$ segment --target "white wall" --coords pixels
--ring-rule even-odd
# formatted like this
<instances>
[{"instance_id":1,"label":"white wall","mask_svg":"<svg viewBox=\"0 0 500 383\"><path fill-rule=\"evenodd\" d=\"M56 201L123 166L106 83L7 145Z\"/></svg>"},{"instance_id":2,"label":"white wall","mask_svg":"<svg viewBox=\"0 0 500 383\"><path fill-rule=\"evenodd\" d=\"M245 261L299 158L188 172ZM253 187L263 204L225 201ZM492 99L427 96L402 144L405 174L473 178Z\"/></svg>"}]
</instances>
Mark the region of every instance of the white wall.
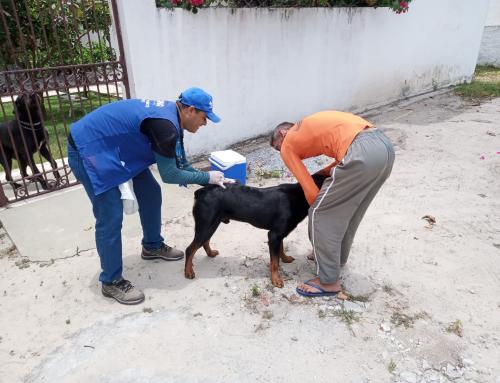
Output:
<instances>
[{"instance_id":1,"label":"white wall","mask_svg":"<svg viewBox=\"0 0 500 383\"><path fill-rule=\"evenodd\" d=\"M485 26L500 26L500 0L490 0L489 9L488 8L487 18L485 24Z\"/></svg>"},{"instance_id":2,"label":"white wall","mask_svg":"<svg viewBox=\"0 0 500 383\"><path fill-rule=\"evenodd\" d=\"M484 30L478 61L478 64L485 65L492 65L500 67L500 0L490 0L490 3Z\"/></svg>"},{"instance_id":3,"label":"white wall","mask_svg":"<svg viewBox=\"0 0 500 383\"><path fill-rule=\"evenodd\" d=\"M325 109L353 110L366 108L470 79L475 67L489 0L419 0L411 3L409 13L398 15L386 8L355 8L223 9L202 9L196 16L184 10L170 11L156 8L154 0L120 0L119 9L132 97L174 99L184 87L197 86L204 88L214 96L214 110L222 117L222 122L204 127L195 135L188 135L185 142L189 153L194 154L220 149L241 140L269 132L274 125L284 120L294 121L308 114Z\"/></svg>"}]
</instances>

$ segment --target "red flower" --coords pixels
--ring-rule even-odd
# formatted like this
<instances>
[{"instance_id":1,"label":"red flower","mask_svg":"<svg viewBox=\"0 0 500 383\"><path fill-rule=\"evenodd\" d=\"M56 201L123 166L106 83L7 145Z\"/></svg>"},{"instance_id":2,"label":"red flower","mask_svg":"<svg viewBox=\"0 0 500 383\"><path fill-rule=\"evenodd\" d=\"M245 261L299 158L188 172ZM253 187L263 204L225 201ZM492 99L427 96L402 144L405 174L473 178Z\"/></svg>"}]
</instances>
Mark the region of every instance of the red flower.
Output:
<instances>
[{"instance_id":1,"label":"red flower","mask_svg":"<svg viewBox=\"0 0 500 383\"><path fill-rule=\"evenodd\" d=\"M183 0L171 0L171 3L175 6L180 5L182 1Z\"/></svg>"},{"instance_id":2,"label":"red flower","mask_svg":"<svg viewBox=\"0 0 500 383\"><path fill-rule=\"evenodd\" d=\"M204 0L189 0L190 4L195 7L198 7L204 4Z\"/></svg>"},{"instance_id":3,"label":"red flower","mask_svg":"<svg viewBox=\"0 0 500 383\"><path fill-rule=\"evenodd\" d=\"M401 8L407 8L408 6L408 2L404 1L400 1L400 4L399 4Z\"/></svg>"}]
</instances>

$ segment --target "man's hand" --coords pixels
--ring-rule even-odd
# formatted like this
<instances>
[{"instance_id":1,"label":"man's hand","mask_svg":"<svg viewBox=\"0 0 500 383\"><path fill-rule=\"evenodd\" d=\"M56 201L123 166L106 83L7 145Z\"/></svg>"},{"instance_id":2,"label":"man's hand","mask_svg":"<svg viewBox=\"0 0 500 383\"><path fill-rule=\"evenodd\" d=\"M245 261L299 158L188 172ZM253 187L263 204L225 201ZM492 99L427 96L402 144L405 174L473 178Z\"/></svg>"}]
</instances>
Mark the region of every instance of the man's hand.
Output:
<instances>
[{"instance_id":1,"label":"man's hand","mask_svg":"<svg viewBox=\"0 0 500 383\"><path fill-rule=\"evenodd\" d=\"M219 171L209 171L209 184L219 185L220 186L225 189L224 182L225 178L224 177L224 173Z\"/></svg>"}]
</instances>

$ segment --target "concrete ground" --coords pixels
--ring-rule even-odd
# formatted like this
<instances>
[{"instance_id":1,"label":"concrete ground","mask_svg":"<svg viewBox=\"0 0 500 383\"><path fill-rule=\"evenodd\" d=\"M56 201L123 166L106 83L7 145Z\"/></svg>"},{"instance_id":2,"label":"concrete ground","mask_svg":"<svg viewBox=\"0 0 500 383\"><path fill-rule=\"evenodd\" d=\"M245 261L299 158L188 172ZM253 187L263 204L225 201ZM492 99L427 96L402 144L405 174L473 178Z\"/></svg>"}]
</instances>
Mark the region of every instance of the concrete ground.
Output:
<instances>
[{"instance_id":1,"label":"concrete ground","mask_svg":"<svg viewBox=\"0 0 500 383\"><path fill-rule=\"evenodd\" d=\"M0 211L2 227L0 234L0 382L409 382L500 382L500 194L500 98L477 105L468 104L450 94L435 94L362 113L386 132L396 145L396 160L393 172L368 211L358 231L347 267L343 271L343 285L351 299L304 299L295 294L295 285L313 274L315 264L305 258L310 251L305 221L285 241L287 253L297 258L293 263L280 265L286 286L281 290L270 286L266 232L236 221L220 227L211 242L221 253L212 260L199 251L195 259L196 280L186 280L183 275L183 262L145 262L139 257L141 232L137 216L126 217L123 232L125 276L146 292L146 303L136 306L124 306L102 296L98 282L99 264L93 241L93 221L89 204L81 186L18 204ZM192 208L194 185L186 189L164 184L163 233L169 243L183 250L193 238ZM249 184L262 187L292 180L282 171L279 156L268 147L267 140L255 140L235 148L246 156L251 170ZM324 159L309 162L309 168L322 166Z\"/></svg>"}]
</instances>

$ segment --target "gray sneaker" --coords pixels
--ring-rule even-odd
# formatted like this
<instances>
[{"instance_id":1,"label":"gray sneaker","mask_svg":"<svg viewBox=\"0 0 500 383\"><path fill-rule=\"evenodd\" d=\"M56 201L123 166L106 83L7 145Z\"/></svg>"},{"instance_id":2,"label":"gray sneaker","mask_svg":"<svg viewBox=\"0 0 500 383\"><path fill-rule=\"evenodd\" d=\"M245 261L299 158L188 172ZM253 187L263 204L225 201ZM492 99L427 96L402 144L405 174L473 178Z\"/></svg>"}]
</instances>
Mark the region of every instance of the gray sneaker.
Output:
<instances>
[{"instance_id":1,"label":"gray sneaker","mask_svg":"<svg viewBox=\"0 0 500 383\"><path fill-rule=\"evenodd\" d=\"M123 279L122 280L113 282L113 284L109 285L102 284L102 293L105 297L109 297L113 298L121 304L132 305L141 303L145 300L145 296L143 292L133 286L131 282L127 280Z\"/></svg>"},{"instance_id":2,"label":"gray sneaker","mask_svg":"<svg viewBox=\"0 0 500 383\"><path fill-rule=\"evenodd\" d=\"M163 243L160 248L155 250L146 250L143 246L141 258L146 260L161 259L168 261L177 261L183 259L184 255L184 252L171 247Z\"/></svg>"}]
</instances>

